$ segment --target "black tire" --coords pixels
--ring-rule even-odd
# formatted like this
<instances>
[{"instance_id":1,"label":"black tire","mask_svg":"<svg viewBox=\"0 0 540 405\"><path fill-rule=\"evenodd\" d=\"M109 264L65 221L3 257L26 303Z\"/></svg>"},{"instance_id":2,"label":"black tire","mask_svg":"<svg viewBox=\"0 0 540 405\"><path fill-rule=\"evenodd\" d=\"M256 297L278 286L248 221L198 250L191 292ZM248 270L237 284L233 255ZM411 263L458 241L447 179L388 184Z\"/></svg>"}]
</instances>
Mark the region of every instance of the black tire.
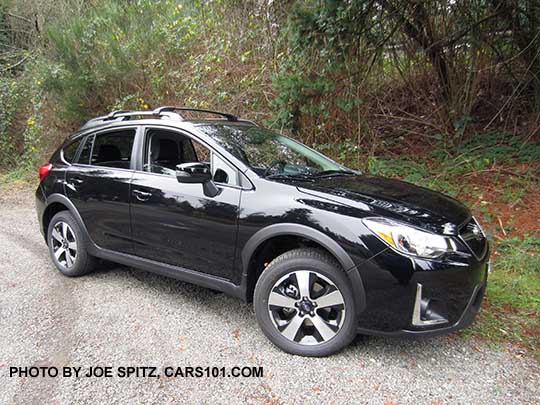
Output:
<instances>
[{"instance_id":1,"label":"black tire","mask_svg":"<svg viewBox=\"0 0 540 405\"><path fill-rule=\"evenodd\" d=\"M71 277L77 277L87 274L93 270L95 265L95 258L89 255L86 246L86 240L77 222L69 211L61 211L52 218L49 224L47 232L47 242L51 258L59 271L66 276ZM65 238L61 231L64 223L68 225L67 237ZM55 253L60 249L64 249L64 254L62 252L58 258ZM60 231L61 235L57 233L53 234L55 227L57 232ZM75 249L69 249L69 246L75 246ZM59 236L65 242L61 242L58 238ZM69 263L67 255L69 252Z\"/></svg>"},{"instance_id":2,"label":"black tire","mask_svg":"<svg viewBox=\"0 0 540 405\"><path fill-rule=\"evenodd\" d=\"M264 271L257 282L254 294L254 306L258 322L262 330L272 343L286 352L298 355L314 357L323 357L336 353L351 343L356 336L357 322L357 310L349 279L339 264L333 257L318 249L312 248L301 248L286 252L273 260ZM339 291L343 306L334 307L341 311L343 307L341 326L332 325L335 335L327 340L320 334L311 319L320 315L324 316L326 309L313 307L312 312L302 312L306 307L301 305L300 301L295 302L295 309L291 310L290 301L285 310L290 316L302 319L297 321L302 323L298 330L291 339L286 337L278 328L287 328L292 321L276 320L274 309L281 307L269 306L270 294L277 291L284 292L282 283L288 283L290 289L290 280L297 280L297 286L301 285L297 273L308 271L308 285L319 285L313 279L317 281L325 278L330 282L325 291ZM299 291L294 292L294 285L292 290L287 290L289 294L294 294L295 299L285 295L285 299L303 300ZM310 344L300 343L298 339L302 341L306 339L311 340ZM307 336L303 330L311 330L312 336ZM317 304L317 297L310 302L307 308L313 303ZM278 326L276 322L285 322L285 326ZM313 291L308 298L310 299L317 294ZM322 292L326 297L330 293ZM304 320L309 318L308 323Z\"/></svg>"}]
</instances>

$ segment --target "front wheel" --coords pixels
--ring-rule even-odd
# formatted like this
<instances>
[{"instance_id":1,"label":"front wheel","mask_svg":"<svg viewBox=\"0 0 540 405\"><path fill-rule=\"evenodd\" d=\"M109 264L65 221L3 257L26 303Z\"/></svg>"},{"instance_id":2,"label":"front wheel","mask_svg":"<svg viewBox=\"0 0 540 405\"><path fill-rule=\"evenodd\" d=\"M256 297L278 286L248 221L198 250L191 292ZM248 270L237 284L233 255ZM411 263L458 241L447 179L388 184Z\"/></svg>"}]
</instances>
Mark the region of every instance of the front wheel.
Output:
<instances>
[{"instance_id":1,"label":"front wheel","mask_svg":"<svg viewBox=\"0 0 540 405\"><path fill-rule=\"evenodd\" d=\"M261 329L272 342L286 352L306 356L325 356L335 353L349 344L355 338L357 313L349 279L336 261L332 257L317 249L296 249L285 253L273 260L263 272L256 285L254 297L255 312Z\"/></svg>"}]
</instances>

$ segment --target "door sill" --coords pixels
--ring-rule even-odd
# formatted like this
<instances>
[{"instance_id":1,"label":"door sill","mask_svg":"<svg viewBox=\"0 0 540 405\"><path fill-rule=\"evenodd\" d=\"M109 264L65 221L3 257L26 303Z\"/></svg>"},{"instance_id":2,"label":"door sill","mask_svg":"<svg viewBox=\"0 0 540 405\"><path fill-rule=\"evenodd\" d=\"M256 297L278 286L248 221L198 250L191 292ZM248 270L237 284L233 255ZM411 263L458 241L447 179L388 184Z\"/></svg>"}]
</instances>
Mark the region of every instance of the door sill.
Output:
<instances>
[{"instance_id":1,"label":"door sill","mask_svg":"<svg viewBox=\"0 0 540 405\"><path fill-rule=\"evenodd\" d=\"M91 254L99 258L122 264L128 266L144 270L211 289L220 291L228 295L239 298L245 302L245 292L241 286L237 285L226 279L177 266L158 262L153 260L132 255L104 249L94 245L91 249Z\"/></svg>"}]
</instances>

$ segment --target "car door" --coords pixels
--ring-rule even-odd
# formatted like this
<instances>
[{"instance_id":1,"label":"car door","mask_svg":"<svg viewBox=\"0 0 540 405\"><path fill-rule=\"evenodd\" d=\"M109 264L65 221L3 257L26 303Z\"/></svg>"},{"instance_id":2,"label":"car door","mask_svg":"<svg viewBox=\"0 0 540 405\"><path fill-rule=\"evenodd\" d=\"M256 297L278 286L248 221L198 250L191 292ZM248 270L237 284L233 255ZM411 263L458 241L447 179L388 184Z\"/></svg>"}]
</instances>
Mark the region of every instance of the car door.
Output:
<instances>
[{"instance_id":1,"label":"car door","mask_svg":"<svg viewBox=\"0 0 540 405\"><path fill-rule=\"evenodd\" d=\"M132 253L131 230L129 211L130 193L130 181L133 175L132 160L133 148L136 132L136 127L126 127L89 134L84 140L78 156L67 171L65 185L65 193L74 204L82 218L91 238L99 247L123 253Z\"/></svg>"},{"instance_id":2,"label":"car door","mask_svg":"<svg viewBox=\"0 0 540 405\"><path fill-rule=\"evenodd\" d=\"M225 278L230 280L234 262L239 206L241 191L238 185L237 170L222 158L187 134L178 131L147 127L145 131L144 139L139 152L142 156L141 170L135 172L132 180L131 219L135 251L138 256ZM219 191L218 195L211 197L204 195L202 184L194 184L178 183L174 170L177 164L198 161L206 162L212 168Z\"/></svg>"}]
</instances>

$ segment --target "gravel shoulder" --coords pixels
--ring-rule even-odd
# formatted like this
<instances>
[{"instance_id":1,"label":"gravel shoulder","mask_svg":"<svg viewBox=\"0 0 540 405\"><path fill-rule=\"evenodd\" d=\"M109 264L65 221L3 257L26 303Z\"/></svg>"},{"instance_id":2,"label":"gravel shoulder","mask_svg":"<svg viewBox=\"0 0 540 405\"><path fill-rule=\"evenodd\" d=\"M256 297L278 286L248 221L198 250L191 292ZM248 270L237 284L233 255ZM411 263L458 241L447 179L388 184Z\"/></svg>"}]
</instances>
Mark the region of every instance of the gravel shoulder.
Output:
<instances>
[{"instance_id":1,"label":"gravel shoulder","mask_svg":"<svg viewBox=\"0 0 540 405\"><path fill-rule=\"evenodd\" d=\"M408 403L421 404L454 403L540 403L540 367L535 359L505 350L492 348L483 342L450 336L416 341L361 337L340 354L324 359L303 358L286 354L274 347L258 329L252 307L222 294L148 273L123 267L103 268L94 274L76 280L63 277L53 266L38 228L32 193L20 192L0 198L0 403L126 403L177 402L204 403L351 403ZM9 366L81 366L98 366L203 366L264 366L264 376L251 378L37 378L9 377Z\"/></svg>"}]
</instances>

